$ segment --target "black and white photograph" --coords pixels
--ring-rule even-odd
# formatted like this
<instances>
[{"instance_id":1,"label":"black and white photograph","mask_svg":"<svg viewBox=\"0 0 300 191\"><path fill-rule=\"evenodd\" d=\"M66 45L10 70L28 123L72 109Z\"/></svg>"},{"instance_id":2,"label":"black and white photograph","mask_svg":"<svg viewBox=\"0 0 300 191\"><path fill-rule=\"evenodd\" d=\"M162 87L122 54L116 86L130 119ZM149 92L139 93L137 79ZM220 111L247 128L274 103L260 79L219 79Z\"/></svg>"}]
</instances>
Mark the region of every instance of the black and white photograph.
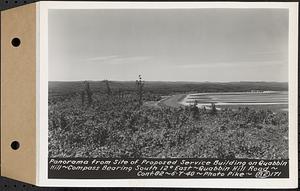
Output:
<instances>
[{"instance_id":1,"label":"black and white photograph","mask_svg":"<svg viewBox=\"0 0 300 191\"><path fill-rule=\"evenodd\" d=\"M38 58L44 64L39 65L38 71L39 129L39 181L41 185L109 187L113 186L128 187L231 188L294 188L297 184L297 86L298 14L297 3L249 3L235 2L229 3L173 2L40 2L38 20L39 25Z\"/></svg>"},{"instance_id":2,"label":"black and white photograph","mask_svg":"<svg viewBox=\"0 0 300 191\"><path fill-rule=\"evenodd\" d=\"M129 9L49 10L49 34L48 121L48 147L49 157L66 158L78 157L87 158L194 158L243 159L289 159L289 118L288 97L289 13L287 9L210 9Z\"/></svg>"}]
</instances>

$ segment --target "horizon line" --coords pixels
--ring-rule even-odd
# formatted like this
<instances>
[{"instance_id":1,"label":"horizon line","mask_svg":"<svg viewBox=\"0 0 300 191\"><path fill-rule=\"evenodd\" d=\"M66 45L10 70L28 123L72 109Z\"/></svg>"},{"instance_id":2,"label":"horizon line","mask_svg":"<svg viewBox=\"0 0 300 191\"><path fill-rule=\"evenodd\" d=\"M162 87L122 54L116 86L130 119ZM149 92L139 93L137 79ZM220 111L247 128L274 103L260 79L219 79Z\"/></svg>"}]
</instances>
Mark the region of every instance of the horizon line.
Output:
<instances>
[{"instance_id":1,"label":"horizon line","mask_svg":"<svg viewBox=\"0 0 300 191\"><path fill-rule=\"evenodd\" d=\"M259 82L264 83L262 82L271 83L288 83L288 81L254 81L242 80L244 81L180 81L160 80L143 80L141 81L150 82L179 82L196 83L229 83L246 82ZM48 82L82 82L86 81L95 82L105 81L118 82L134 82L137 80L110 80L104 79L102 80L48 80Z\"/></svg>"}]
</instances>

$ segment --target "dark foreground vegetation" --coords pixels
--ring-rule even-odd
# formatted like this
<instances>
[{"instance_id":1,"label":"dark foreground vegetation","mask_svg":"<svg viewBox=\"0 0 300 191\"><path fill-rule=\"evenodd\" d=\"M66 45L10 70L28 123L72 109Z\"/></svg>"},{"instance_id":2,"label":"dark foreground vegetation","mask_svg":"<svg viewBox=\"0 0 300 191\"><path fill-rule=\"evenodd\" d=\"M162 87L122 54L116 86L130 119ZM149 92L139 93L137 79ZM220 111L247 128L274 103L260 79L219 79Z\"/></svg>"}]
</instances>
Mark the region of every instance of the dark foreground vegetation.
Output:
<instances>
[{"instance_id":1,"label":"dark foreground vegetation","mask_svg":"<svg viewBox=\"0 0 300 191\"><path fill-rule=\"evenodd\" d=\"M225 108L221 110L213 110L199 109L194 106L190 106L178 108L164 107L150 107L142 103L161 100L161 96L185 92L217 91L227 91L229 86L236 91L248 91L262 88L269 90L286 90L287 84L281 83L257 83L253 84L249 83L212 85L202 83L197 86L193 83L188 86L183 83L171 84L164 86L157 82L148 85L140 79L135 82L111 82L107 81L95 82L49 82L49 157L146 157L167 158L171 157L232 158L243 158L276 159L288 158L288 112L274 112L270 110L257 110L246 108L240 108L236 110L232 110ZM207 87L200 91L200 87Z\"/></svg>"}]
</instances>

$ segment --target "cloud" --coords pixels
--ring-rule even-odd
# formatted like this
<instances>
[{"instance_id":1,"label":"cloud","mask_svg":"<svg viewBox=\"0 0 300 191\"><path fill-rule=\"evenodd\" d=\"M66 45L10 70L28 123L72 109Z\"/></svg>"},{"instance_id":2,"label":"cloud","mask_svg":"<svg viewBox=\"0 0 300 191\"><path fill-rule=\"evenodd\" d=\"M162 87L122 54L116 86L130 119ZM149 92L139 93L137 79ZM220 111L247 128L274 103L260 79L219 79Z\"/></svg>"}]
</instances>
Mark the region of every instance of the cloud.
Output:
<instances>
[{"instance_id":1,"label":"cloud","mask_svg":"<svg viewBox=\"0 0 300 191\"><path fill-rule=\"evenodd\" d=\"M285 55L286 57L288 54L288 52L286 51L258 51L256 52L248 52L248 55L252 55L250 56L257 55L255 56L260 55L265 55L270 56L272 57L280 55L279 56Z\"/></svg>"},{"instance_id":2,"label":"cloud","mask_svg":"<svg viewBox=\"0 0 300 191\"><path fill-rule=\"evenodd\" d=\"M110 55L112 56L107 56L95 57L84 59L85 62L99 63L115 65L128 64L133 63L131 64L136 64L140 62L144 62L150 60L151 58L152 57L142 56L128 56L114 55Z\"/></svg>"},{"instance_id":3,"label":"cloud","mask_svg":"<svg viewBox=\"0 0 300 191\"><path fill-rule=\"evenodd\" d=\"M128 64L132 63L135 64L133 63L143 62L147 61L151 59L150 57L142 56L137 56L133 57L120 57L113 60L112 60L111 64L117 65L124 64Z\"/></svg>"},{"instance_id":4,"label":"cloud","mask_svg":"<svg viewBox=\"0 0 300 191\"><path fill-rule=\"evenodd\" d=\"M186 69L205 68L209 68L224 67L255 67L272 66L276 66L283 65L281 66L287 65L288 61L286 60L280 60L278 61L266 61L240 62L214 62L208 63L202 64L204 63L195 64L179 65L176 67Z\"/></svg>"},{"instance_id":5,"label":"cloud","mask_svg":"<svg viewBox=\"0 0 300 191\"><path fill-rule=\"evenodd\" d=\"M106 61L114 59L120 57L117 55L112 55L110 56L106 56L94 57L85 59L83 60L89 62L100 61Z\"/></svg>"}]
</instances>

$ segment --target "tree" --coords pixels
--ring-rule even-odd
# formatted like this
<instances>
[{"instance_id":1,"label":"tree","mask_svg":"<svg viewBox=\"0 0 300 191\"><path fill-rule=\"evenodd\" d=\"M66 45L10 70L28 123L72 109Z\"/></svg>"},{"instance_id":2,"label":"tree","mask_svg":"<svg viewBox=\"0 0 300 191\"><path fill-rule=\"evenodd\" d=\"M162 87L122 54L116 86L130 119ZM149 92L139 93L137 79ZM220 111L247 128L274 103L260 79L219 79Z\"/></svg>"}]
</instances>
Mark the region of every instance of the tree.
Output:
<instances>
[{"instance_id":1,"label":"tree","mask_svg":"<svg viewBox=\"0 0 300 191\"><path fill-rule=\"evenodd\" d=\"M191 109L192 113L192 117L195 119L198 119L199 117L199 113L200 115L199 110L199 109L197 105L198 105L198 101L196 100L195 100L193 105Z\"/></svg>"},{"instance_id":2,"label":"tree","mask_svg":"<svg viewBox=\"0 0 300 191\"><path fill-rule=\"evenodd\" d=\"M140 74L138 77L138 80L136 80L136 86L137 90L138 102L139 106L142 106L143 104L143 100L144 90L143 90L145 82L141 80L143 79L142 78Z\"/></svg>"},{"instance_id":3,"label":"tree","mask_svg":"<svg viewBox=\"0 0 300 191\"><path fill-rule=\"evenodd\" d=\"M121 89L119 87L118 92L118 94L119 98L123 98L124 96L124 95Z\"/></svg>"},{"instance_id":4,"label":"tree","mask_svg":"<svg viewBox=\"0 0 300 191\"><path fill-rule=\"evenodd\" d=\"M211 103L211 114L215 115L216 113L217 115L217 110L215 104L213 103Z\"/></svg>"},{"instance_id":5,"label":"tree","mask_svg":"<svg viewBox=\"0 0 300 191\"><path fill-rule=\"evenodd\" d=\"M112 92L110 87L109 82L108 80L104 80L104 81L106 85L107 92L106 92L108 96L111 96Z\"/></svg>"},{"instance_id":6,"label":"tree","mask_svg":"<svg viewBox=\"0 0 300 191\"><path fill-rule=\"evenodd\" d=\"M206 113L206 106L202 106L204 107L202 108L204 113Z\"/></svg>"},{"instance_id":7,"label":"tree","mask_svg":"<svg viewBox=\"0 0 300 191\"><path fill-rule=\"evenodd\" d=\"M81 102L83 106L84 104L85 96L85 92L83 90L81 93Z\"/></svg>"},{"instance_id":8,"label":"tree","mask_svg":"<svg viewBox=\"0 0 300 191\"><path fill-rule=\"evenodd\" d=\"M85 89L86 94L87 94L88 105L89 107L92 103L93 102L92 95L93 94L90 88L90 85L88 81L84 81Z\"/></svg>"}]
</instances>

